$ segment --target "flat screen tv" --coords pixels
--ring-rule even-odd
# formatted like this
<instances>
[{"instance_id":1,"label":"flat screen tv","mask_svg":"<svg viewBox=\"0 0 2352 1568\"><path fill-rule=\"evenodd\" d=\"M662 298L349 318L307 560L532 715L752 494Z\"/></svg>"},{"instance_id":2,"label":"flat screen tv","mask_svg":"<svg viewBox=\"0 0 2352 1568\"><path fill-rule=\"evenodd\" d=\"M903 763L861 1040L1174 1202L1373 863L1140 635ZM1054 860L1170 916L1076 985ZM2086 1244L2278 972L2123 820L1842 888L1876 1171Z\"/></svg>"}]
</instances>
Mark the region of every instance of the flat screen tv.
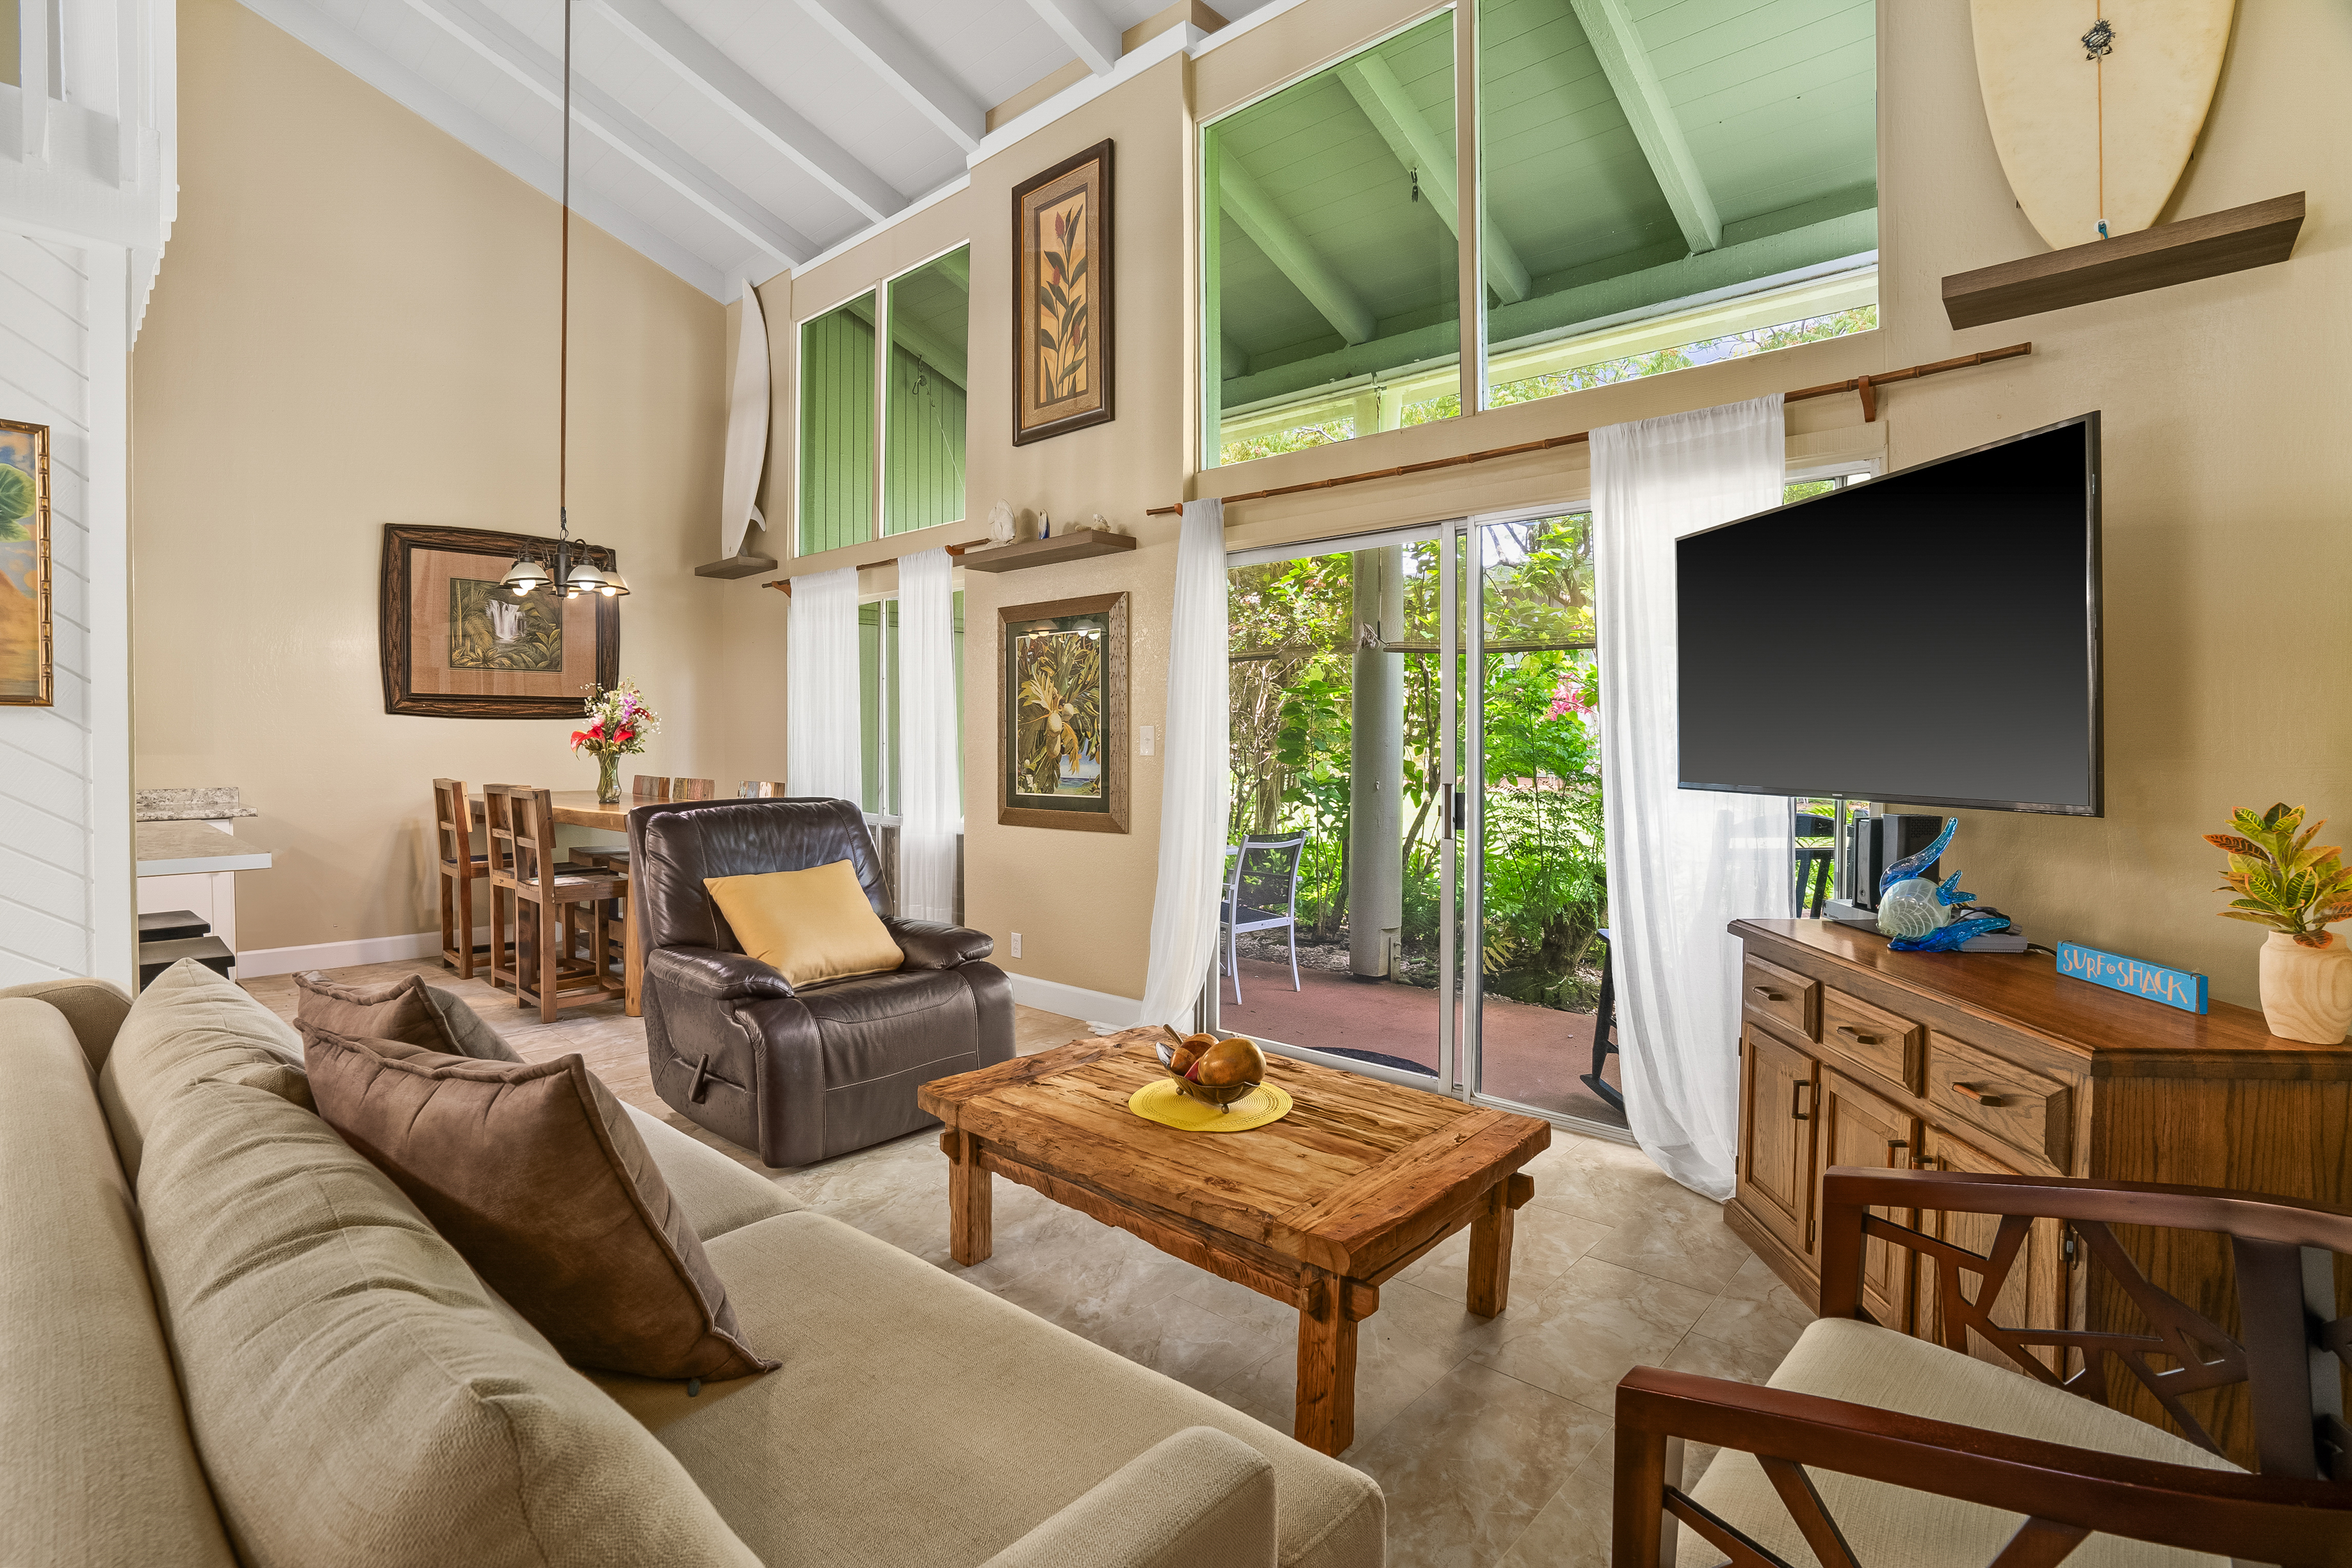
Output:
<instances>
[{"instance_id":1,"label":"flat screen tv","mask_svg":"<svg viewBox=\"0 0 2352 1568\"><path fill-rule=\"evenodd\" d=\"M1984 446L1814 497L1682 538L1677 544L1680 784L1694 789L2091 816L2103 814L2099 414L2094 412Z\"/></svg>"}]
</instances>

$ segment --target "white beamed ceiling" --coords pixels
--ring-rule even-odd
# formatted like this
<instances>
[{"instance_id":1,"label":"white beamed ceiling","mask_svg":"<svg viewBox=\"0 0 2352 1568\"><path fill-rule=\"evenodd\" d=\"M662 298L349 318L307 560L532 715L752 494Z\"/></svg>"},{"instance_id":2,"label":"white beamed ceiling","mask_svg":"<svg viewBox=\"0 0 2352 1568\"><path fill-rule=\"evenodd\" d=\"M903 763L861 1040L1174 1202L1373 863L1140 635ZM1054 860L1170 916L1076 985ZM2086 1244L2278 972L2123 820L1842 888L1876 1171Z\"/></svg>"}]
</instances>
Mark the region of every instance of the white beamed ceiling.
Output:
<instances>
[{"instance_id":1,"label":"white beamed ceiling","mask_svg":"<svg viewBox=\"0 0 2352 1568\"><path fill-rule=\"evenodd\" d=\"M909 77L942 78L984 110L1077 58L1034 0L573 0L574 121L571 183L575 210L718 298L730 298L737 276L761 280L853 238L877 221L849 196L908 205L964 174L968 150L907 96ZM530 85L529 50L561 60L563 0L243 0L246 5L534 186L554 194L562 149L560 112ZM614 16L656 5L738 68L789 113L782 118L721 102ZM1163 10L1167 0L1051 0L1056 9L1090 5L1111 28L1127 29ZM880 36L887 49L912 51L913 68L886 76L816 14L830 12L855 36ZM1216 0L1218 14L1237 20L1270 0ZM790 135L776 133L775 119L794 122Z\"/></svg>"}]
</instances>

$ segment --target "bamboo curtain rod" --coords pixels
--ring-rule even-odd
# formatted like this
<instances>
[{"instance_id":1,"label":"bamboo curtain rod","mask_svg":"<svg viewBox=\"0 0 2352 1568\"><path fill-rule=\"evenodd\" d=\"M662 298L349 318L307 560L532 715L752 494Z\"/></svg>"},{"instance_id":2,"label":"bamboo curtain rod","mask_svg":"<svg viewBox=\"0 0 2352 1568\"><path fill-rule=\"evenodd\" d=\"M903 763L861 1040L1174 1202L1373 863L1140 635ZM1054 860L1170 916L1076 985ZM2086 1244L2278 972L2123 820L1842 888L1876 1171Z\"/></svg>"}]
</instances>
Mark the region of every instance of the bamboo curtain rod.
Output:
<instances>
[{"instance_id":1,"label":"bamboo curtain rod","mask_svg":"<svg viewBox=\"0 0 2352 1568\"><path fill-rule=\"evenodd\" d=\"M1590 441L1589 430L1444 458L1221 497L1226 504L1292 495L1449 468ZM1877 415L1876 391L1886 384L2028 355L2033 347L2030 341L1955 358L1784 392L1784 403L1854 392L1860 394L1865 422L1874 422ZM1181 504L1149 508L1147 516L1176 515L1181 512Z\"/></svg>"}]
</instances>

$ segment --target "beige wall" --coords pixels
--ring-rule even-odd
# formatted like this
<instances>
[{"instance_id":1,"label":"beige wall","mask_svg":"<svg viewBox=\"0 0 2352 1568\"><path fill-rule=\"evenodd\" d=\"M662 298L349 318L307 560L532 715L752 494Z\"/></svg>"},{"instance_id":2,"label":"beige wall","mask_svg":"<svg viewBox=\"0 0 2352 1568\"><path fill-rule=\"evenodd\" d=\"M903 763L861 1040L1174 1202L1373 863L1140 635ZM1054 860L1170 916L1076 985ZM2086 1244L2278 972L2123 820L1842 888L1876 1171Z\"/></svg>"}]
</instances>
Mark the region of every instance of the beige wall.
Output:
<instances>
[{"instance_id":1,"label":"beige wall","mask_svg":"<svg viewBox=\"0 0 2352 1568\"><path fill-rule=\"evenodd\" d=\"M272 871L239 874L240 947L266 949L414 933L435 924L425 825L434 775L580 788L593 784L593 764L568 753L566 721L471 721L385 716L380 691L376 604L382 526L392 521L551 533L555 529L556 205L231 0L184 0L180 12L181 215L134 353L133 456L137 776L141 786L235 784L262 814L240 831L276 854ZM708 295L576 219L572 235L572 513L577 531L615 549L635 591L622 603L622 665L667 720L644 768L740 777L781 767L781 737L731 706L757 654L756 624L730 640L726 585L692 577L693 564L714 558L723 405L723 311Z\"/></svg>"},{"instance_id":2,"label":"beige wall","mask_svg":"<svg viewBox=\"0 0 2352 1568\"><path fill-rule=\"evenodd\" d=\"M2293 262L2268 269L1956 334L1940 310L1940 277L2043 249L2012 202L1986 129L1963 0L1881 4L1882 330L1205 474L1193 462L1190 151L1196 120L1243 101L1426 12L1415 0L1311 0L1192 63L1169 62L978 166L970 189L816 269L768 286L781 391L769 515L789 518L791 324L963 237L973 241L972 385L1006 383L1008 189L1021 178L1108 134L1118 141L1118 418L1111 424L1014 450L1003 394L971 400L970 505L978 517L999 497L1060 516L1101 509L1142 537L1134 557L972 580L966 726L969 911L1013 971L1120 995L1140 994L1156 846L1158 762L1136 758L1136 831L1125 839L995 826L992 615L996 604L1125 589L1135 595L1134 722L1161 723L1174 523L1139 516L1149 506L1500 445L2032 340L2032 359L1893 389L1881 400L1892 463L1913 464L2095 407L2106 415L2107 815L2097 821L1969 812L1950 862L2040 940L2073 938L2210 972L2220 998L2252 1002L2258 932L2214 918L2217 856L2198 840L2235 804L2305 800L2352 831L2352 664L2332 613L2352 567L2344 453L2352 278L2342 212L2352 206L2352 117L2335 84L2352 68L2352 16L2321 0L2271 0L2243 7L2210 124L2169 217L2307 189L2313 213ZM1233 509L1228 534L1238 547L1582 496L1588 471L1584 447ZM1922 601L1881 617L1892 656L1969 615L1921 584ZM1793 406L1791 433L1825 431L1858 417L1850 399ZM883 561L907 545L895 540L791 563L794 570ZM1025 956L1010 960L1001 939L1020 928Z\"/></svg>"}]
</instances>

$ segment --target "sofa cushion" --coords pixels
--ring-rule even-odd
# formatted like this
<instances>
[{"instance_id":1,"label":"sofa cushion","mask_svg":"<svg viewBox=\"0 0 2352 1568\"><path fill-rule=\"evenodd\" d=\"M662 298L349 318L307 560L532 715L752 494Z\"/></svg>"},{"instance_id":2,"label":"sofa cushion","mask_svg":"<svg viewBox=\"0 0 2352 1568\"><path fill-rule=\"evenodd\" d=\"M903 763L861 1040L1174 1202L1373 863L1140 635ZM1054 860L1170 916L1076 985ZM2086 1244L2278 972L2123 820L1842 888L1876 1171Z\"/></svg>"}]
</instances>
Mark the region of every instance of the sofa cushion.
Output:
<instances>
[{"instance_id":1,"label":"sofa cushion","mask_svg":"<svg viewBox=\"0 0 2352 1568\"><path fill-rule=\"evenodd\" d=\"M806 1206L783 1192L775 1183L688 1134L632 1105L624 1107L698 1237L704 1241L777 1214L801 1211Z\"/></svg>"},{"instance_id":2,"label":"sofa cushion","mask_svg":"<svg viewBox=\"0 0 2352 1568\"><path fill-rule=\"evenodd\" d=\"M709 878L704 884L745 953L778 970L793 988L896 970L904 961L904 954L871 906L851 863L846 859L804 869Z\"/></svg>"},{"instance_id":3,"label":"sofa cushion","mask_svg":"<svg viewBox=\"0 0 2352 1568\"><path fill-rule=\"evenodd\" d=\"M478 1060L517 1061L524 1059L462 998L447 989L427 986L425 991L438 1009L455 1043L456 1053Z\"/></svg>"},{"instance_id":4,"label":"sofa cushion","mask_svg":"<svg viewBox=\"0 0 2352 1568\"><path fill-rule=\"evenodd\" d=\"M0 998L31 997L47 1002L62 1013L72 1029L93 1074L99 1071L131 1004L131 998L111 982L95 978L72 978L35 982L0 989Z\"/></svg>"},{"instance_id":5,"label":"sofa cushion","mask_svg":"<svg viewBox=\"0 0 2352 1568\"><path fill-rule=\"evenodd\" d=\"M1809 1325L1769 1382L1771 1386L2021 1437L2201 1469L2236 1470L2239 1467L2152 1425L1969 1355L1858 1320L1821 1319ZM2022 1515L1815 1469L1808 1471L1859 1562L1978 1566L1990 1562L2025 1520ZM1799 1568L1818 1563L1754 1456L1725 1448L1691 1491L1696 1500ZM2089 1537L2065 1560L2069 1568L2230 1568L2223 1559L2100 1534ZM1695 1568L1727 1561L1696 1535L1685 1531L1682 1562Z\"/></svg>"},{"instance_id":6,"label":"sofa cushion","mask_svg":"<svg viewBox=\"0 0 2352 1568\"><path fill-rule=\"evenodd\" d=\"M994 1557L982 1568L1276 1568L1278 1544L1277 1499L1272 1465L1264 1456L1228 1434L1197 1426L1163 1439Z\"/></svg>"},{"instance_id":7,"label":"sofa cushion","mask_svg":"<svg viewBox=\"0 0 2352 1568\"><path fill-rule=\"evenodd\" d=\"M300 1024L320 1115L391 1177L492 1287L575 1364L652 1377L720 1379L745 1376L774 1366L743 1343L731 1306L694 1229L627 1114L576 1053L539 1064L484 1062L394 1040L354 1038L304 1020Z\"/></svg>"},{"instance_id":8,"label":"sofa cushion","mask_svg":"<svg viewBox=\"0 0 2352 1568\"><path fill-rule=\"evenodd\" d=\"M170 1097L149 1124L139 1196L151 1268L199 1454L241 1561L252 1568L423 1568L631 1563L756 1565L672 1457L534 1334L511 1323L471 1270L394 1185L311 1113L252 1085L198 1080Z\"/></svg>"},{"instance_id":9,"label":"sofa cushion","mask_svg":"<svg viewBox=\"0 0 2352 1568\"><path fill-rule=\"evenodd\" d=\"M773 1218L717 1238L709 1249L754 1343L786 1361L776 1376L707 1388L694 1400L677 1385L600 1376L595 1380L655 1432L768 1568L824 1564L830 1568L968 1568L999 1553L1160 1441L1190 1427L1209 1427L1241 1439L1273 1464L1282 1563L1293 1568L1378 1568L1383 1558L1383 1499L1371 1479L1214 1399L1122 1358L846 1225L806 1211Z\"/></svg>"},{"instance_id":10,"label":"sofa cushion","mask_svg":"<svg viewBox=\"0 0 2352 1568\"><path fill-rule=\"evenodd\" d=\"M393 1040L436 1051L467 1056L421 976L412 974L390 982L369 985L339 984L322 971L310 970L294 976L298 992L296 1027L307 1022L344 1036Z\"/></svg>"},{"instance_id":11,"label":"sofa cushion","mask_svg":"<svg viewBox=\"0 0 2352 1568\"><path fill-rule=\"evenodd\" d=\"M301 1066L301 1044L293 1029L238 986L193 959L182 959L142 990L121 1023L100 1075L100 1095L126 1176L138 1186L147 1125L174 1092L189 1084L219 1076L258 1085L308 1110L311 1105Z\"/></svg>"},{"instance_id":12,"label":"sofa cushion","mask_svg":"<svg viewBox=\"0 0 2352 1568\"><path fill-rule=\"evenodd\" d=\"M5 1562L99 1568L232 1567L234 1561L191 1440L140 1241L133 1202L90 1082L91 1064L66 1016L47 1001L19 997L0 1006L0 1519L5 1521Z\"/></svg>"}]
</instances>

